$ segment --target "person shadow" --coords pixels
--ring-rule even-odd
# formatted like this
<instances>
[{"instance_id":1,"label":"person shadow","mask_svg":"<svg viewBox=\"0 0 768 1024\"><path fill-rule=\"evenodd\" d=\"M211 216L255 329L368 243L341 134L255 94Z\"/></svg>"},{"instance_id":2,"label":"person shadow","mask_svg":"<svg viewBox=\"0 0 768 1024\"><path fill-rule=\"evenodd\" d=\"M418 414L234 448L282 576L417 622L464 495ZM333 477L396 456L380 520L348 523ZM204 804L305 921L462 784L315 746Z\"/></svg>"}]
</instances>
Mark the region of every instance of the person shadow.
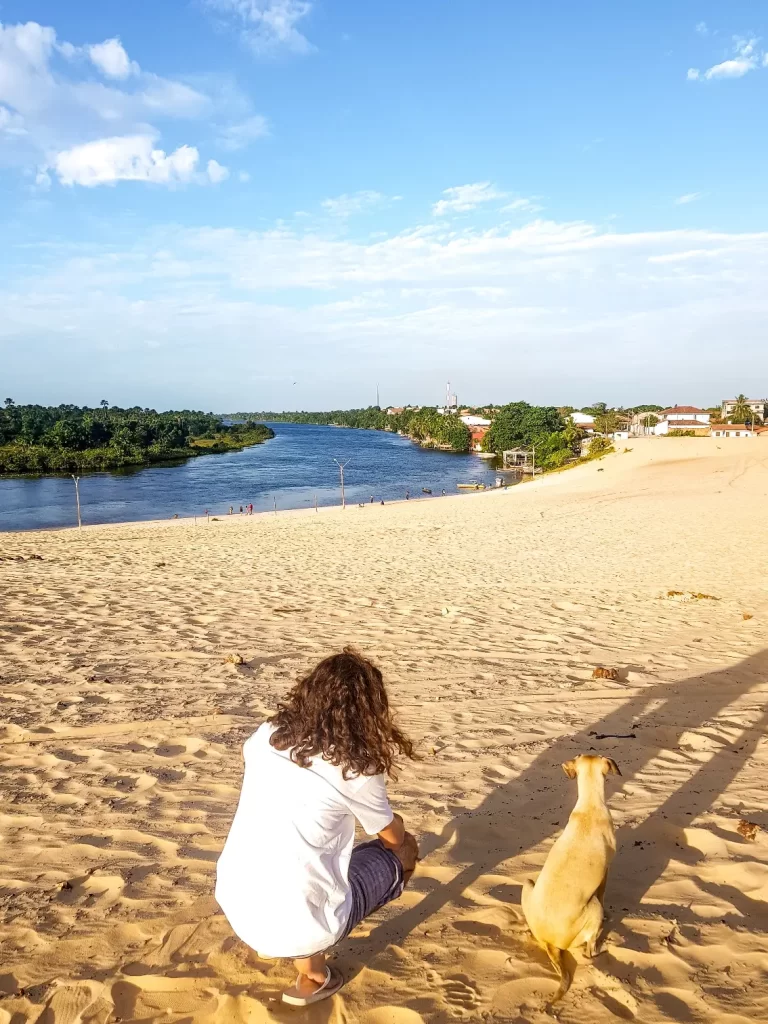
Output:
<instances>
[{"instance_id":1,"label":"person shadow","mask_svg":"<svg viewBox=\"0 0 768 1024\"><path fill-rule=\"evenodd\" d=\"M713 721L734 703L768 680L768 650L764 650L728 668L691 676L682 682L652 685L571 735L557 739L541 753L518 776L493 790L477 807L454 818L437 834L421 838L422 860L451 843L448 855L459 868L451 881L431 888L416 904L377 923L366 937L353 934L337 951L345 974L349 981L391 945L401 946L408 937L451 903L460 917L464 892L484 875L495 873L503 862L535 847L561 830L575 801L575 791L564 784L560 763L584 752L600 752L617 759L622 773L621 786L608 791L612 800L621 787L630 787L626 807L630 810L632 785L642 786L642 773L665 751L675 751L677 770L681 764L678 749L685 734L706 728L720 732L720 748L705 762L692 757L683 763L691 774L677 787L673 782L667 796L645 821L618 829L616 854L606 896L607 914L614 903L623 915L636 912L649 888L659 879L684 845L657 842L659 821L683 832L695 817L707 811L729 785L753 753L768 721L768 712L746 727L739 724L740 734L731 743ZM728 900L734 908L732 919L760 911L757 919L767 927L765 909L731 886L712 887L711 895ZM676 905L653 906L654 911L693 925L693 916ZM503 886L506 895L519 900L519 887ZM612 739L634 733L637 739ZM659 769L654 774L654 785L659 780ZM526 822L521 831L515 823ZM537 950L531 957L539 962Z\"/></svg>"}]
</instances>

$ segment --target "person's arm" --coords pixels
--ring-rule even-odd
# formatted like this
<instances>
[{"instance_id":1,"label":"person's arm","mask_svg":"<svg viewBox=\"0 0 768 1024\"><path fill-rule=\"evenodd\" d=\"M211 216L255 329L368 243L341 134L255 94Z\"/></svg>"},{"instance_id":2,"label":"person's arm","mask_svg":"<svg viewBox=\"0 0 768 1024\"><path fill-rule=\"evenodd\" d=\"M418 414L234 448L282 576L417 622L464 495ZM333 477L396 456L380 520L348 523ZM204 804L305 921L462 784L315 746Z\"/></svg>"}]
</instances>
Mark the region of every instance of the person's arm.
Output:
<instances>
[{"instance_id":1,"label":"person's arm","mask_svg":"<svg viewBox=\"0 0 768 1024\"><path fill-rule=\"evenodd\" d=\"M378 837L385 846L394 851L398 850L402 845L405 839L406 832L402 818L399 814L395 813L392 820L389 825L378 833Z\"/></svg>"}]
</instances>

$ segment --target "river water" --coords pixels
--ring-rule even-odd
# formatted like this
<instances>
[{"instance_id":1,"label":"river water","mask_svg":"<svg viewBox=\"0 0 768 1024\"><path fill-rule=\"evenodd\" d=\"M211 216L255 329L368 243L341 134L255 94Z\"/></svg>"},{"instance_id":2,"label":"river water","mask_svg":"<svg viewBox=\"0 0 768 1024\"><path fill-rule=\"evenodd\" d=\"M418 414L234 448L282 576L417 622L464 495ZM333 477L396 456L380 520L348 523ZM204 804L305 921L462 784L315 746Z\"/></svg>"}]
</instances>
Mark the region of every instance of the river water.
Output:
<instances>
[{"instance_id":1,"label":"river water","mask_svg":"<svg viewBox=\"0 0 768 1024\"><path fill-rule=\"evenodd\" d=\"M348 463L344 471L347 503L404 499L408 490L413 500L431 500L421 489L430 488L434 497L457 492L457 483L479 481L492 486L495 474L489 464L477 456L426 450L400 436L382 432L280 422L270 424L277 435L273 439L240 452L198 457L170 465L85 475L79 480L83 525L202 515L207 508L212 514L226 514L231 504L236 510L252 502L255 512L312 507L316 499L319 505L340 504L339 470L333 459ZM10 478L0 479L0 531L52 528L76 525L75 491L71 476Z\"/></svg>"}]
</instances>

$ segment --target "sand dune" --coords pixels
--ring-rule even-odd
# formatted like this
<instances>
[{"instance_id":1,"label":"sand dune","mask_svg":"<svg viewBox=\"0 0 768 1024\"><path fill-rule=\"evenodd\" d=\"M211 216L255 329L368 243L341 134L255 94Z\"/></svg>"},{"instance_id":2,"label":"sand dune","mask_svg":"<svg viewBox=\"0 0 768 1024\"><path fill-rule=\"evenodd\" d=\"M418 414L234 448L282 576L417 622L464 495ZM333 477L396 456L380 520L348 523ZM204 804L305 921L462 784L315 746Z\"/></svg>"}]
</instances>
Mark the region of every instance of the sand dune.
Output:
<instances>
[{"instance_id":1,"label":"sand dune","mask_svg":"<svg viewBox=\"0 0 768 1024\"><path fill-rule=\"evenodd\" d=\"M300 1019L316 1024L441 1024L448 1021L542 1022L557 984L547 961L527 937L519 905L521 881L538 871L576 796L558 764L582 751L599 750L617 759L624 776L607 784L619 849L606 896L609 930L604 953L590 964L580 956L573 989L556 1013L566 1024L681 1021L734 1024L768 1019L768 831L749 841L736 830L741 818L767 827L768 584L765 577L768 440L648 439L594 464L501 493L197 524L180 522L0 536L0 1024L105 1024L112 1021L258 1022ZM261 961L235 938L212 898L215 861L234 810L241 769L240 746L299 672L347 641L376 657L425 759L392 784L393 801L421 840L425 856L404 899L363 924L338 950L338 963L351 981L334 1001L296 1015L275 1002L291 975L288 963ZM596 665L618 669L618 680L592 678Z\"/></svg>"}]
</instances>

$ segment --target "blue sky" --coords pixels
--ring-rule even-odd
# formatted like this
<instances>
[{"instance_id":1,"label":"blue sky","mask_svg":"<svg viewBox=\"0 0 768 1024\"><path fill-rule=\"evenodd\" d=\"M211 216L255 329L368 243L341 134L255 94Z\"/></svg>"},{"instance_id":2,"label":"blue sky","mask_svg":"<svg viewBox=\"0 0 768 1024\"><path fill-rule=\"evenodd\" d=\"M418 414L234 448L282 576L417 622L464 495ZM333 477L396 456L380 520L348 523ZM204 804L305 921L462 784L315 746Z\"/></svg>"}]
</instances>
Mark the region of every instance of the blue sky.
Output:
<instances>
[{"instance_id":1,"label":"blue sky","mask_svg":"<svg viewBox=\"0 0 768 1024\"><path fill-rule=\"evenodd\" d=\"M215 0L0 3L0 390L20 401L78 401L222 409L349 406L372 403L378 381L384 402L437 402L449 377L463 401L712 403L728 392L767 392L768 241L765 114L768 91L768 14L762 2L519 3L514 0Z\"/></svg>"}]
</instances>

